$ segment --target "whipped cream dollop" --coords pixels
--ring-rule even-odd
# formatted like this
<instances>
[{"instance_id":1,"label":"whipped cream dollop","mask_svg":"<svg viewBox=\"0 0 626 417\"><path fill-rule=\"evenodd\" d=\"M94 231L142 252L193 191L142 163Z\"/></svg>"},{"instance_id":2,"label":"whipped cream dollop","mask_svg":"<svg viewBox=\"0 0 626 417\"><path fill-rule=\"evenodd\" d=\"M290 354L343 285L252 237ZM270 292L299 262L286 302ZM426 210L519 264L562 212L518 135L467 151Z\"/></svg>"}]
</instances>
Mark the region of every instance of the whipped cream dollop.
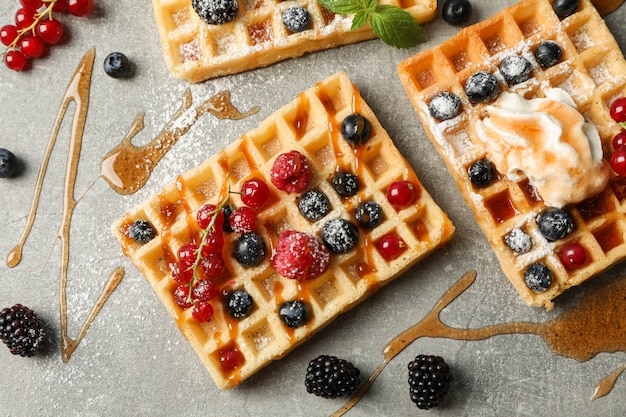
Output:
<instances>
[{"instance_id":1,"label":"whipped cream dollop","mask_svg":"<svg viewBox=\"0 0 626 417\"><path fill-rule=\"evenodd\" d=\"M485 145L489 159L494 163L499 172L507 176L510 180L519 181L524 174L547 206L562 207L570 203L580 202L602 191L608 182L611 167L604 161L601 142L598 132L594 125L587 123L578 111L572 98L562 89L553 88L546 91L546 98L527 99L517 94L503 91L494 104L486 107L487 116L475 124L476 133Z\"/></svg>"}]
</instances>

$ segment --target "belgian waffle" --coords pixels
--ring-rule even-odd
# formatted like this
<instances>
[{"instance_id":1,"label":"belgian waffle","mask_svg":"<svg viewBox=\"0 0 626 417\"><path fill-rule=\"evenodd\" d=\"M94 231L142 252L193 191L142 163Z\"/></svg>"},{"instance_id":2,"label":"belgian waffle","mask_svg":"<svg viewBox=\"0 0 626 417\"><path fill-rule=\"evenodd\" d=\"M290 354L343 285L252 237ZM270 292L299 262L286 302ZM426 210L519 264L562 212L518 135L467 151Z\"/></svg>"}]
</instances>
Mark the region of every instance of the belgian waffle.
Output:
<instances>
[{"instance_id":1,"label":"belgian waffle","mask_svg":"<svg viewBox=\"0 0 626 417\"><path fill-rule=\"evenodd\" d=\"M368 24L351 32L352 15L338 15L330 12L313 0L302 0L283 2L276 0L241 0L234 21L218 25L209 25L200 18L192 7L190 0L153 0L153 6L167 66L175 77L195 82L265 66L286 59L300 56L306 53L371 39L376 36ZM436 18L437 0L383 0L380 4L391 4L404 8L421 24ZM304 7L310 12L312 22L311 29L295 33L286 29L281 19L282 11L294 5Z\"/></svg>"},{"instance_id":2,"label":"belgian waffle","mask_svg":"<svg viewBox=\"0 0 626 417\"><path fill-rule=\"evenodd\" d=\"M412 168L402 156L359 93L344 73L338 73L299 95L297 99L278 110L255 129L247 133L199 166L179 176L177 180L125 215L111 227L124 252L144 275L220 388L229 388L237 385L269 362L282 356L333 320L339 314L349 309L451 238L455 228L418 181ZM268 255L258 267L244 268L231 256L237 233L225 233L224 255L226 270L216 281L223 294L240 289L254 297L254 308L251 315L241 320L235 320L229 315L221 296L213 300L215 315L208 323L198 323L192 317L189 309L183 310L176 303L172 293L176 286L167 263L181 246L200 236L195 220L197 210L206 203L217 204L223 196L227 177L231 190L239 190L242 182L253 175L264 180L270 186L271 202L259 212L257 231L273 251L279 235L283 230L297 230L319 237L324 223L329 219L342 218L354 221L354 208L363 199L376 201L384 211L383 223L371 230L361 228L357 247L343 254L332 254L328 271L319 277L304 281L289 280L277 275ZM270 180L270 171L277 156L295 149L307 157L313 174L308 189L317 189L329 197L331 210L322 220L311 222L303 217L298 210L299 194L289 194L274 187ZM372 136L366 143L354 148L339 135L342 119L357 111L372 123ZM302 300L311 306L312 318L305 326L293 329L284 326L277 313L280 304L288 300ZM396 210L388 202L385 190L396 180L409 180L421 191L416 202L401 210ZM330 183L337 169L349 170L358 176L361 186L358 194L348 198L340 197ZM406 250L396 260L386 261L375 247L381 236L394 232L405 242ZM156 229L156 237L144 245L129 238L129 226L137 220L148 220ZM243 364L233 371L220 368L220 353L225 349L236 349L244 356ZM233 193L230 201L236 206L242 205L239 195Z\"/></svg>"},{"instance_id":3,"label":"belgian waffle","mask_svg":"<svg viewBox=\"0 0 626 417\"><path fill-rule=\"evenodd\" d=\"M468 176L468 168L473 162L488 157L484 142L477 137L475 126L484 117L486 107L493 103L472 104L465 93L465 81L480 69L495 74L502 95L504 91L514 92L527 98L544 97L547 90L555 87L566 91L572 98L579 113L598 129L605 160L613 153L611 140L621 127L610 118L608 109L613 100L626 94L626 62L616 42L596 10L588 0L581 0L577 11L560 21L548 0L524 0L477 24L464 29L450 40L405 60L398 66L399 75L429 137L443 159L498 257L505 274L528 305L552 308L554 298L572 286L578 285L617 262L626 256L626 205L626 180L612 174L604 191L582 202L564 206L574 220L575 229L568 237L550 242L539 233L536 221L538 215L546 209L546 205L524 174L514 181L508 176L498 174L498 179L486 188L475 188ZM499 70L502 60L509 55L524 56L531 64L530 79L509 88ZM452 92L461 99L461 113L455 117L442 122L431 115L429 109L431 99L440 92ZM552 284L543 292L534 292L525 283L524 272L530 265L539 261L549 268L553 276ZM534 51L544 40L553 40L562 46L563 56L558 64L545 69L536 61ZM559 255L563 247L570 242L581 243L588 253L588 261L581 268L571 269L564 266ZM504 240L513 231L531 237L532 250L518 255Z\"/></svg>"}]
</instances>

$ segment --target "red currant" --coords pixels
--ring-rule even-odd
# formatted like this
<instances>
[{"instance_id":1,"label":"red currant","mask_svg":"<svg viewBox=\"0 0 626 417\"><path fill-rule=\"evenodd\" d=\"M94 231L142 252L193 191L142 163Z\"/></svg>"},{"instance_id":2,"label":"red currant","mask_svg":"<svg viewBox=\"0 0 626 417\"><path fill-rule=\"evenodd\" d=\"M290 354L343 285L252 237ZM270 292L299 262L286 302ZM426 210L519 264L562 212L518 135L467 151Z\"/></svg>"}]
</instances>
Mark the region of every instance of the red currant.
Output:
<instances>
[{"instance_id":1,"label":"red currant","mask_svg":"<svg viewBox=\"0 0 626 417\"><path fill-rule=\"evenodd\" d=\"M10 69L16 71L20 71L26 68L28 63L28 59L21 51L15 50L11 50L6 53L5 58L5 65Z\"/></svg>"},{"instance_id":2,"label":"red currant","mask_svg":"<svg viewBox=\"0 0 626 417\"><path fill-rule=\"evenodd\" d=\"M199 265L204 275L208 278L215 278L219 276L223 272L225 267L225 263L223 258L221 254L210 254L204 257L200 260Z\"/></svg>"},{"instance_id":3,"label":"red currant","mask_svg":"<svg viewBox=\"0 0 626 417\"><path fill-rule=\"evenodd\" d=\"M380 238L376 244L378 250L384 258L388 260L392 260L396 259L405 251L407 247L404 241L395 233L385 235Z\"/></svg>"},{"instance_id":4,"label":"red currant","mask_svg":"<svg viewBox=\"0 0 626 417\"><path fill-rule=\"evenodd\" d=\"M265 205L269 200L270 195L268 186L265 182L258 178L254 178L243 183L241 190L241 198L244 204L255 209L259 208Z\"/></svg>"},{"instance_id":5,"label":"red currant","mask_svg":"<svg viewBox=\"0 0 626 417\"><path fill-rule=\"evenodd\" d=\"M254 231L257 225L257 216L255 212L252 208L244 206L236 209L230 217L230 224L233 230L234 231L240 233L248 233Z\"/></svg>"},{"instance_id":6,"label":"red currant","mask_svg":"<svg viewBox=\"0 0 626 417\"><path fill-rule=\"evenodd\" d=\"M587 261L587 252L584 247L584 246L579 243L574 242L570 243L563 247L559 255L561 261L566 268L571 269L576 269L582 267Z\"/></svg>"},{"instance_id":7,"label":"red currant","mask_svg":"<svg viewBox=\"0 0 626 417\"><path fill-rule=\"evenodd\" d=\"M622 130L617 134L616 134L612 141L613 149L616 150L621 149L626 147L626 130Z\"/></svg>"},{"instance_id":8,"label":"red currant","mask_svg":"<svg viewBox=\"0 0 626 417\"><path fill-rule=\"evenodd\" d=\"M621 123L626 122L626 97L620 97L614 101L611 105L610 110L610 115L616 122Z\"/></svg>"},{"instance_id":9,"label":"red currant","mask_svg":"<svg viewBox=\"0 0 626 417\"><path fill-rule=\"evenodd\" d=\"M227 349L219 352L220 366L223 370L228 370L226 371L234 370L242 364L244 360L243 355L235 348L230 348L232 349Z\"/></svg>"},{"instance_id":10,"label":"red currant","mask_svg":"<svg viewBox=\"0 0 626 417\"><path fill-rule=\"evenodd\" d=\"M178 306L184 309L190 308L193 304L190 302L189 297L190 290L188 284L182 284L177 286L174 290L173 295Z\"/></svg>"},{"instance_id":11,"label":"red currant","mask_svg":"<svg viewBox=\"0 0 626 417\"><path fill-rule=\"evenodd\" d=\"M0 42L6 46L10 46L14 42L18 35L18 28L14 25L4 25L0 30Z\"/></svg>"},{"instance_id":12,"label":"red currant","mask_svg":"<svg viewBox=\"0 0 626 417\"><path fill-rule=\"evenodd\" d=\"M43 40L37 36L30 34L25 34L20 40L20 48L24 54L29 58L38 58L44 53L45 49L45 44Z\"/></svg>"},{"instance_id":13,"label":"red currant","mask_svg":"<svg viewBox=\"0 0 626 417\"><path fill-rule=\"evenodd\" d=\"M219 294L219 290L215 282L211 279L204 279L197 282L194 286L192 293L192 299L196 301L207 302L214 298Z\"/></svg>"},{"instance_id":14,"label":"red currant","mask_svg":"<svg viewBox=\"0 0 626 417\"><path fill-rule=\"evenodd\" d=\"M67 3L68 11L73 15L79 17L85 16L90 14L93 10L93 0L68 0Z\"/></svg>"},{"instance_id":15,"label":"red currant","mask_svg":"<svg viewBox=\"0 0 626 417\"><path fill-rule=\"evenodd\" d=\"M206 302L196 302L193 306L192 313L192 317L198 322L206 322L210 320L213 316L214 311L213 307L210 303Z\"/></svg>"},{"instance_id":16,"label":"red currant","mask_svg":"<svg viewBox=\"0 0 626 417\"><path fill-rule=\"evenodd\" d=\"M43 19L37 24L36 31L37 35L42 39L48 44L51 45L56 44L61 41L64 33L64 29L62 24L58 20L54 19Z\"/></svg>"},{"instance_id":17,"label":"red currant","mask_svg":"<svg viewBox=\"0 0 626 417\"><path fill-rule=\"evenodd\" d=\"M170 270L173 278L177 283L182 284L188 284L193 278L193 270L189 268L184 266L181 262L177 262L170 264Z\"/></svg>"},{"instance_id":18,"label":"red currant","mask_svg":"<svg viewBox=\"0 0 626 417\"><path fill-rule=\"evenodd\" d=\"M224 241L223 232L220 230L211 230L207 235L204 242L205 242L204 246L203 246L201 255L204 257L207 257L211 255L221 255L222 250L224 246Z\"/></svg>"},{"instance_id":19,"label":"red currant","mask_svg":"<svg viewBox=\"0 0 626 417\"><path fill-rule=\"evenodd\" d=\"M23 29L28 27L32 25L36 18L37 11L33 9L24 7L17 10L15 17L15 21L17 29Z\"/></svg>"},{"instance_id":20,"label":"red currant","mask_svg":"<svg viewBox=\"0 0 626 417\"><path fill-rule=\"evenodd\" d=\"M195 262L197 257L198 248L197 244L189 243L180 247L178 251L178 260L182 267L187 268L191 268Z\"/></svg>"},{"instance_id":21,"label":"red currant","mask_svg":"<svg viewBox=\"0 0 626 417\"><path fill-rule=\"evenodd\" d=\"M614 171L620 176L626 176L626 148L622 148L615 151L611 157L610 164Z\"/></svg>"},{"instance_id":22,"label":"red currant","mask_svg":"<svg viewBox=\"0 0 626 417\"><path fill-rule=\"evenodd\" d=\"M419 195L419 188L411 182L402 180L401 181L397 181L390 184L387 190L387 199L394 208L398 210L406 208L415 202Z\"/></svg>"},{"instance_id":23,"label":"red currant","mask_svg":"<svg viewBox=\"0 0 626 417\"><path fill-rule=\"evenodd\" d=\"M37 10L43 6L43 1L41 0L20 0L20 2L24 7L33 9Z\"/></svg>"},{"instance_id":24,"label":"red currant","mask_svg":"<svg viewBox=\"0 0 626 417\"><path fill-rule=\"evenodd\" d=\"M217 207L212 204L206 204L199 209L196 215L196 220L198 224L201 229L206 229L210 226L211 222L215 216L217 211ZM224 214L220 211L217 215L214 224L214 228L217 230L221 230L224 222Z\"/></svg>"},{"instance_id":25,"label":"red currant","mask_svg":"<svg viewBox=\"0 0 626 417\"><path fill-rule=\"evenodd\" d=\"M52 10L54 12L66 12L68 8L67 0L57 0L55 4L53 5Z\"/></svg>"}]
</instances>

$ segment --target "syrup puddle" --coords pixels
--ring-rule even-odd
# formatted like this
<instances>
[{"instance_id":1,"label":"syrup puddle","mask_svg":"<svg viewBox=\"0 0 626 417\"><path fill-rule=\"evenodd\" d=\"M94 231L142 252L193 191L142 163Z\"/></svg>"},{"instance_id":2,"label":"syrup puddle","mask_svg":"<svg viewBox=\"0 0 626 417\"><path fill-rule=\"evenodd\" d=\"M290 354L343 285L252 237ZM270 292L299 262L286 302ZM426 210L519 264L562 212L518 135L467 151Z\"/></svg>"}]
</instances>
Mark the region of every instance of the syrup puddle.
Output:
<instances>
[{"instance_id":1,"label":"syrup puddle","mask_svg":"<svg viewBox=\"0 0 626 417\"><path fill-rule=\"evenodd\" d=\"M530 334L540 336L552 351L556 354L583 362L591 359L598 353L626 352L626 276L613 279L609 285L603 285L585 296L579 303L551 321L537 323L527 322L514 322L472 329L453 328L443 323L439 317L440 312L472 285L476 277L476 272L472 270L459 279L439 300L433 308L422 320L400 334L385 346L383 350L384 360L348 402L331 416L336 417L343 415L357 404L389 362L405 348L418 339L424 337L436 337L467 341L484 340L498 335L513 334ZM596 388L592 400L606 395L611 392L616 381L626 368L626 363L603 379Z\"/></svg>"}]
</instances>

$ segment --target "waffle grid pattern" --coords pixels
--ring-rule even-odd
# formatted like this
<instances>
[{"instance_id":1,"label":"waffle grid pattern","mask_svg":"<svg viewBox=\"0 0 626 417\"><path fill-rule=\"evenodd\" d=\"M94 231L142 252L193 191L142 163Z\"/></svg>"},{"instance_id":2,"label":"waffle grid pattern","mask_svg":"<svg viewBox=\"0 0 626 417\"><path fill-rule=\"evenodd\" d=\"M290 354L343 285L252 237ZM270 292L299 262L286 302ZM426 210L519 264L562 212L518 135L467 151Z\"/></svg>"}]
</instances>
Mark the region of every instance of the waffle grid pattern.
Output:
<instances>
[{"instance_id":1,"label":"waffle grid pattern","mask_svg":"<svg viewBox=\"0 0 626 417\"><path fill-rule=\"evenodd\" d=\"M419 182L410 166L404 159L359 93L344 73L338 73L299 95L297 99L277 111L254 130L245 134L218 154L183 175L156 195L128 213L111 227L123 250L147 279L207 368L218 386L224 388L234 387L272 360L279 358L326 325L339 314L349 309L451 238L454 227ZM221 298L213 300L215 315L211 321L201 324L194 321L189 310L183 311L175 302L172 293L177 285L170 275L168 262L181 246L198 236L199 231L194 219L198 209L207 203L217 204L223 197L224 178L230 178L231 190L239 190L242 182L253 176L260 177L270 186L271 201L259 214L258 232L269 249L275 248L280 231L292 229L319 236L323 224L330 219L339 217L353 220L353 209L361 200L375 200L384 210L384 223L371 231L361 228L359 246L348 253L332 255L329 271L316 279L300 282L278 276L268 257L258 267L244 268L231 257L236 233L226 234L223 254L227 270L217 281L222 293L244 288L255 300L251 316L237 321L228 314ZM299 196L280 191L271 184L269 173L277 155L294 149L306 155L313 174L310 189L320 190L328 196L333 209L321 220L312 224L299 213L297 206ZM365 145L353 149L338 134L341 120L357 110L372 123L373 135ZM420 188L420 196L414 205L398 212L386 200L386 189L390 183L400 179L410 180ZM283 325L277 313L280 304L289 300L301 300L311 306L312 318L305 326L291 330ZM331 186L332 177L338 168L356 172L362 185L359 194L347 199L339 197ZM382 235L396 232L406 243L407 249L397 260L387 261L375 249L375 243ZM138 219L148 219L157 231L157 237L143 246L128 237L128 227ZM245 359L241 367L232 372L220 369L220 351L233 348L242 353ZM237 194L231 194L231 201L237 206L243 205Z\"/></svg>"},{"instance_id":2,"label":"waffle grid pattern","mask_svg":"<svg viewBox=\"0 0 626 417\"><path fill-rule=\"evenodd\" d=\"M615 176L602 194L582 203L566 207L576 222L575 231L565 239L550 243L538 232L535 217L546 208L526 178L516 183L502 177L485 189L475 188L468 179L467 170L472 163L487 156L484 146L471 127L484 114L483 108L491 103L471 104L464 93L465 80L477 71L485 70L494 74L499 81L500 91L513 91L527 98L544 97L543 91L556 86L570 94L582 115L599 130L606 159L612 152L611 138L621 129L610 117L608 109L613 100L626 94L626 63L619 47L600 16L588 0L582 0L576 13L559 22L548 0L525 0L506 9L489 19L465 29L445 43L411 57L400 64L398 69L401 80L430 138L447 165L483 231L494 248L506 275L528 305L552 308L554 298L571 286L578 285L626 256L625 180ZM449 91L461 98L463 111L457 118L441 122L431 117L428 108L431 97L442 91ZM518 53L532 64L531 79L509 88L498 69L503 57ZM553 272L554 279L550 288L542 293L535 293L526 286L523 275L526 266L539 261L544 262ZM579 242L586 248L591 259L583 268L568 270L559 259L560 248L572 241ZM563 48L563 58L559 64L544 71L536 61L533 53L540 42L553 39ZM505 245L504 237L517 227L531 236L534 247L529 253L518 255Z\"/></svg>"},{"instance_id":3,"label":"waffle grid pattern","mask_svg":"<svg viewBox=\"0 0 626 417\"><path fill-rule=\"evenodd\" d=\"M195 82L224 75L237 73L316 51L375 38L375 34L368 25L351 32L352 16L335 15L322 7L314 0L279 1L275 0L239 0L239 10L233 21L223 25L208 25L194 11L189 0L153 0L154 13L161 38L166 64L175 77ZM381 4L392 4L403 8L417 19L418 23L425 23L435 18L437 5L436 0L383 0ZM309 11L312 21L311 29L297 33L290 32L282 22L281 17L284 10L295 5L303 7Z\"/></svg>"}]
</instances>

